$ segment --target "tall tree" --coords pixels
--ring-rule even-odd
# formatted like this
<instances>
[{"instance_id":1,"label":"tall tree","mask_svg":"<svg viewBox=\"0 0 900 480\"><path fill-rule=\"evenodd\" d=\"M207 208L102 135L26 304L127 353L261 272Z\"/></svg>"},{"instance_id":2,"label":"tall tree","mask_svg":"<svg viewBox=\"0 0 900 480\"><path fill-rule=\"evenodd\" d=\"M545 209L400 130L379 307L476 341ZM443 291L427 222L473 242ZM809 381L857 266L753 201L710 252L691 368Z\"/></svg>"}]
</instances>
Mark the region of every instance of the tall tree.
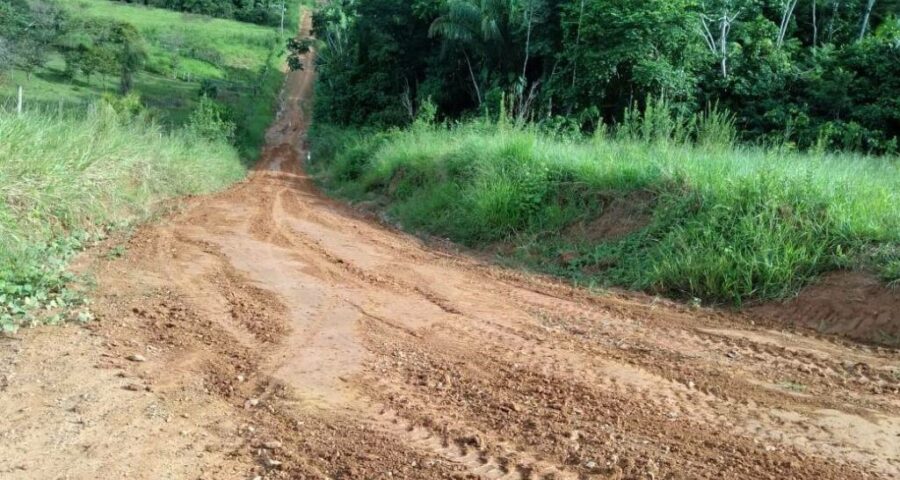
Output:
<instances>
[{"instance_id":1,"label":"tall tree","mask_svg":"<svg viewBox=\"0 0 900 480\"><path fill-rule=\"evenodd\" d=\"M486 76L487 63L494 43L499 44L505 34L504 27L508 24L509 4L501 0L449 0L445 13L433 21L429 31L430 35L443 38L447 42L460 44L479 107L483 104L483 87L480 79ZM471 58L474 54L479 62L481 71L477 75Z\"/></svg>"},{"instance_id":2,"label":"tall tree","mask_svg":"<svg viewBox=\"0 0 900 480\"><path fill-rule=\"evenodd\" d=\"M876 0L867 0L865 10L862 18L860 32L859 36L859 40L863 40L868 29L871 15L876 2Z\"/></svg>"},{"instance_id":3,"label":"tall tree","mask_svg":"<svg viewBox=\"0 0 900 480\"><path fill-rule=\"evenodd\" d=\"M30 76L36 70L45 64L59 37L66 31L66 14L54 3L42 0L27 2L23 0L6 0L0 3L0 38L3 38L6 46L7 65L16 67L26 72Z\"/></svg>"},{"instance_id":4,"label":"tall tree","mask_svg":"<svg viewBox=\"0 0 900 480\"><path fill-rule=\"evenodd\" d=\"M701 33L705 42L713 57L718 59L722 78L728 78L728 43L733 24L741 14L741 9L728 0L710 8L714 11L709 13L701 12L699 16L701 27Z\"/></svg>"},{"instance_id":5,"label":"tall tree","mask_svg":"<svg viewBox=\"0 0 900 480\"><path fill-rule=\"evenodd\" d=\"M782 47L796 7L799 0L782 0L781 7L782 12L780 25L776 43L777 49Z\"/></svg>"},{"instance_id":6,"label":"tall tree","mask_svg":"<svg viewBox=\"0 0 900 480\"><path fill-rule=\"evenodd\" d=\"M133 25L126 23L119 23L113 27L110 39L117 47L117 58L120 69L120 84L119 89L120 93L125 94L129 93L133 87L134 81L134 76L143 66L147 59L147 52L142 37L138 31Z\"/></svg>"}]
</instances>

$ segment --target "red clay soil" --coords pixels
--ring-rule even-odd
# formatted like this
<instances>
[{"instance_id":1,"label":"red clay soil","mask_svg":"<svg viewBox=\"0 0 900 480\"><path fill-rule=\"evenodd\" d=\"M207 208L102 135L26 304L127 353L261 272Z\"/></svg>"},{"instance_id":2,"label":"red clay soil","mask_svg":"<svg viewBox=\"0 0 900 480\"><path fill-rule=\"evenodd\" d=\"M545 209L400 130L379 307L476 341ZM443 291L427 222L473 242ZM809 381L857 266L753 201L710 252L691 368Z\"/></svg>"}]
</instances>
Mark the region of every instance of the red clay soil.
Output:
<instances>
[{"instance_id":1,"label":"red clay soil","mask_svg":"<svg viewBox=\"0 0 900 480\"><path fill-rule=\"evenodd\" d=\"M652 220L652 205L655 199L649 192L638 191L621 197L615 197L607 202L600 216L589 221L576 223L565 230L565 234L578 240L585 241L592 243L613 241L638 231L648 226Z\"/></svg>"},{"instance_id":2,"label":"red clay soil","mask_svg":"<svg viewBox=\"0 0 900 480\"><path fill-rule=\"evenodd\" d=\"M0 478L7 479L694 479L900 479L900 353L756 327L730 314L690 309L636 295L596 295L544 278L513 272L426 244L360 215L320 194L301 170L311 73L292 73L286 86L285 106L269 136L269 146L258 170L246 181L221 194L187 200L182 211L136 233L120 260L94 254L91 269L98 281L93 307L99 320L84 326L31 329L0 341Z\"/></svg>"},{"instance_id":3,"label":"red clay soil","mask_svg":"<svg viewBox=\"0 0 900 480\"><path fill-rule=\"evenodd\" d=\"M773 324L809 328L821 333L839 335L865 342L900 347L900 288L889 288L872 275L859 272L839 272L827 275L817 283L805 289L795 298L784 302L767 304L750 310L751 315Z\"/></svg>"}]
</instances>

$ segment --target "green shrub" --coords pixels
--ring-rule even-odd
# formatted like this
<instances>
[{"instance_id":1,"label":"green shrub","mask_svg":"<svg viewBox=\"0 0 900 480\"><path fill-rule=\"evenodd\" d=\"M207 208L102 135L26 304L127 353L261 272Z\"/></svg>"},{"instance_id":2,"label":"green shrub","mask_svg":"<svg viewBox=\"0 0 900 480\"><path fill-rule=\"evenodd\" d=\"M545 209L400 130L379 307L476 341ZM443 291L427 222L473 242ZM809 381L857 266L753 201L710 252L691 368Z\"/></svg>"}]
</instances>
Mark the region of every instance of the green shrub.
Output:
<instances>
[{"instance_id":1,"label":"green shrub","mask_svg":"<svg viewBox=\"0 0 900 480\"><path fill-rule=\"evenodd\" d=\"M200 100L188 120L188 130L197 136L212 141L222 141L229 142L233 141L235 137L236 127L235 123L227 120L227 112L223 107L206 95L202 95Z\"/></svg>"}]
</instances>

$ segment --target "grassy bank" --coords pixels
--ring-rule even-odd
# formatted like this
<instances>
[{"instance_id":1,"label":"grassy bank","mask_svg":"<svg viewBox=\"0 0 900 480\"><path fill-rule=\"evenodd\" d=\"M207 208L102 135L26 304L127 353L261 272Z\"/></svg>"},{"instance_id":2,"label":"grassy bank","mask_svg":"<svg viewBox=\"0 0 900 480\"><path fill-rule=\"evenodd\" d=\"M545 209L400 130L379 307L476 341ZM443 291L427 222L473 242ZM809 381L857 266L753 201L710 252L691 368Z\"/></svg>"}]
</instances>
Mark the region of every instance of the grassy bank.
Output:
<instances>
[{"instance_id":1,"label":"grassy bank","mask_svg":"<svg viewBox=\"0 0 900 480\"><path fill-rule=\"evenodd\" d=\"M420 124L407 130L367 134L318 124L312 133L314 170L326 188L348 199L379 202L397 222L409 230L443 236L476 248L489 247L514 262L591 284L617 286L707 302L734 304L789 296L823 272L841 268L870 269L888 283L900 282L900 162L895 158L875 158L838 154L806 154L776 149L734 146L726 132L693 142L673 140L678 130L659 135L639 126L623 135L598 135L591 139L549 136L530 129L476 122L450 128Z\"/></svg>"},{"instance_id":2,"label":"grassy bank","mask_svg":"<svg viewBox=\"0 0 900 480\"><path fill-rule=\"evenodd\" d=\"M0 214L0 325L8 329L31 318L36 309L49 309L50 319L77 298L65 289L70 276L65 273L66 261L84 244L103 236L109 227L125 225L146 218L161 200L181 195L207 192L219 189L241 178L246 172L237 151L225 141L202 138L188 130L169 132L140 118L126 118L102 103L90 113L82 116L61 118L34 113L18 116L0 110Z\"/></svg>"}]
</instances>

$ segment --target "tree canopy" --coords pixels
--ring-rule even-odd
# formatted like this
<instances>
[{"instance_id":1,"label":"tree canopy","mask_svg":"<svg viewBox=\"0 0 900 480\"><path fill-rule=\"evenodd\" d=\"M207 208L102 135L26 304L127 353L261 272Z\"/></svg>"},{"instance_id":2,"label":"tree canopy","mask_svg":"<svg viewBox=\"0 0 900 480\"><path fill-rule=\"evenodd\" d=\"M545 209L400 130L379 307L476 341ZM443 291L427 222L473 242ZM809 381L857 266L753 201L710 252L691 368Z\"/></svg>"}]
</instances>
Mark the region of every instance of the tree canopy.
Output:
<instances>
[{"instance_id":1,"label":"tree canopy","mask_svg":"<svg viewBox=\"0 0 900 480\"><path fill-rule=\"evenodd\" d=\"M66 18L65 13L52 2L38 1L28 2L24 0L2 0L0 4L0 71L14 67L20 68L30 74L46 63L48 54L65 28Z\"/></svg>"},{"instance_id":2,"label":"tree canopy","mask_svg":"<svg viewBox=\"0 0 900 480\"><path fill-rule=\"evenodd\" d=\"M629 108L640 107L649 99L662 97L680 114L698 113L715 105L733 112L746 140L792 142L801 147L821 146L879 152L896 151L900 125L900 0L335 0L323 6L315 17L315 30L320 43L317 116L336 123L375 123L393 126L411 121L420 105L430 98L444 118L498 112L500 105L520 117L543 122L563 120L587 128L599 121L618 122Z\"/></svg>"}]
</instances>

